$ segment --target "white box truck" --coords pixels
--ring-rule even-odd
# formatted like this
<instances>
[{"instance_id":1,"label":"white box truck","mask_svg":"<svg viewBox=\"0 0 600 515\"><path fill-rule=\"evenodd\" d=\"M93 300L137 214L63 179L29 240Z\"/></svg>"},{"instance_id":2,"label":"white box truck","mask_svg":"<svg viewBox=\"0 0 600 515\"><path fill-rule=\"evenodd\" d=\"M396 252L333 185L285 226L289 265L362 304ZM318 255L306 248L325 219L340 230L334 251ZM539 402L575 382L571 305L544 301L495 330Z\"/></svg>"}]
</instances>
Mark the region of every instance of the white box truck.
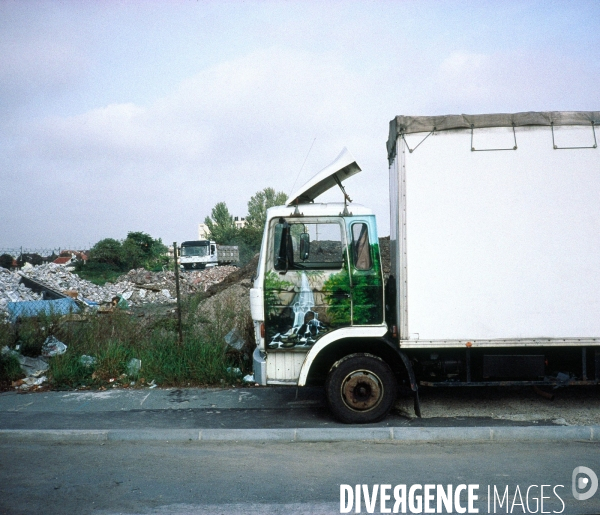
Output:
<instances>
[{"instance_id":1,"label":"white box truck","mask_svg":"<svg viewBox=\"0 0 600 515\"><path fill-rule=\"evenodd\" d=\"M600 153L597 148L595 126L600 123L600 112L529 112L525 113L421 117L399 116L391 121L387 146L389 165L391 274L384 285L375 218L369 209L351 202L341 182L362 170L347 150L280 206L268 210L258 268L250 299L257 340L254 362L255 379L259 384L325 385L329 406L336 418L352 424L381 420L393 406L399 382L411 387L419 416L418 387L506 385L591 385L600 383ZM345 202L319 205L314 199L337 184Z\"/></svg>"}]
</instances>

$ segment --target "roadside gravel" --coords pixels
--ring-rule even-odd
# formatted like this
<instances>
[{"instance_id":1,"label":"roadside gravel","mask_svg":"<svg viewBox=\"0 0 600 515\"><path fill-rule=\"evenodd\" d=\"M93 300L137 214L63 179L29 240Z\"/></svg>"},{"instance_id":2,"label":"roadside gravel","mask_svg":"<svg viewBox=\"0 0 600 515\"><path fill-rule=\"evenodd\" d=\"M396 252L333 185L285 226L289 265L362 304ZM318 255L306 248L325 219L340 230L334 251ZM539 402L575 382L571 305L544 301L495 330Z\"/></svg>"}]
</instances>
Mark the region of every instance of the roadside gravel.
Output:
<instances>
[{"instance_id":1,"label":"roadside gravel","mask_svg":"<svg viewBox=\"0 0 600 515\"><path fill-rule=\"evenodd\" d=\"M600 385L590 387L572 387L553 390L547 388L543 391L554 394L554 399L550 400L541 396L530 387L517 387L423 388L419 390L423 418L480 417L488 417L519 422L542 420L551 420L558 425L600 425ZM402 395L397 402L395 409L405 416L414 417L413 400L411 395Z\"/></svg>"}]
</instances>

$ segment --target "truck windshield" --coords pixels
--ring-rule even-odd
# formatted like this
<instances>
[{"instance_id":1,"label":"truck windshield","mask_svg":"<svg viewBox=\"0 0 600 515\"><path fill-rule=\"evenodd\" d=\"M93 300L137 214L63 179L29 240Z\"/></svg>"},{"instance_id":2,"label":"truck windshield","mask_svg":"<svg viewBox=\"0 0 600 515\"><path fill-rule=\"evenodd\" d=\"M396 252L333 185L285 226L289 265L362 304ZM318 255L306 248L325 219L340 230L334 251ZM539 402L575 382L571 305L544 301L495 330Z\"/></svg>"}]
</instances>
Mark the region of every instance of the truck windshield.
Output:
<instances>
[{"instance_id":1,"label":"truck windshield","mask_svg":"<svg viewBox=\"0 0 600 515\"><path fill-rule=\"evenodd\" d=\"M200 257L207 256L209 247L207 246L182 246L181 249L181 256L198 256Z\"/></svg>"},{"instance_id":2,"label":"truck windshield","mask_svg":"<svg viewBox=\"0 0 600 515\"><path fill-rule=\"evenodd\" d=\"M275 270L299 269L341 269L343 265L343 249L340 224L336 222L322 223L289 223L285 222L275 225L273 245L274 266ZM300 252L300 242L304 238L303 253ZM301 238L303 234L307 236Z\"/></svg>"}]
</instances>

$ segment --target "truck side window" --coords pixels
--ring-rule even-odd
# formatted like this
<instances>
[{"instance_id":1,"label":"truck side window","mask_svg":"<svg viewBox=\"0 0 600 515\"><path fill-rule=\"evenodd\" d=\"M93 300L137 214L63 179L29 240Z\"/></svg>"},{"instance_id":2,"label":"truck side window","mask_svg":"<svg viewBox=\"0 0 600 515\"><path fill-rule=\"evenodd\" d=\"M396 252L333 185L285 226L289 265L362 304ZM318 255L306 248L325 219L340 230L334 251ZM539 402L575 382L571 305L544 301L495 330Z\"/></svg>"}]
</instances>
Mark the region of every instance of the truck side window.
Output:
<instances>
[{"instance_id":1,"label":"truck side window","mask_svg":"<svg viewBox=\"0 0 600 515\"><path fill-rule=\"evenodd\" d=\"M370 270L372 267L372 261L371 257L367 224L363 223L356 223L352 225L352 247L354 267L358 270Z\"/></svg>"},{"instance_id":2,"label":"truck side window","mask_svg":"<svg viewBox=\"0 0 600 515\"><path fill-rule=\"evenodd\" d=\"M344 258L340 223L283 223L279 222L275 227L273 243L274 269L279 270L342 269ZM304 240L303 248L304 254L300 252L300 240Z\"/></svg>"}]
</instances>

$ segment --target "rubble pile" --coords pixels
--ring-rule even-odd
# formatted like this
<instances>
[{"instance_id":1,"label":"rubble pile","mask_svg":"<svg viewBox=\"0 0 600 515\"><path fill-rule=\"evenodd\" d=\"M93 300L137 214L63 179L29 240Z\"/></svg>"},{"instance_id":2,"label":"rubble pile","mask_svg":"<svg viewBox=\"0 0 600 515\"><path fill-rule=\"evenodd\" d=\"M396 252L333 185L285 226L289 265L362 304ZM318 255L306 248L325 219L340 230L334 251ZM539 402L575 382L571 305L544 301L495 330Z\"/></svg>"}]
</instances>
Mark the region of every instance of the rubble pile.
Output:
<instances>
[{"instance_id":1,"label":"rubble pile","mask_svg":"<svg viewBox=\"0 0 600 515\"><path fill-rule=\"evenodd\" d=\"M196 289L198 291L202 291L206 292L211 286L221 283L227 277L231 274L238 271L240 268L233 266L219 266L200 271L190 272L186 272L182 275L185 277L189 276L189 279Z\"/></svg>"},{"instance_id":2,"label":"rubble pile","mask_svg":"<svg viewBox=\"0 0 600 515\"><path fill-rule=\"evenodd\" d=\"M180 273L180 290L182 294L188 294L200 291L205 291L211 286L220 282L230 274L239 268L232 266L221 266L198 271L188 271ZM161 291L165 289L169 290L171 295L175 296L175 274L173 271L159 272L152 272L142 268L132 270L126 274L121 276L117 280L117 285L123 282L132 283L137 287L152 291Z\"/></svg>"},{"instance_id":3,"label":"rubble pile","mask_svg":"<svg viewBox=\"0 0 600 515\"><path fill-rule=\"evenodd\" d=\"M173 271L151 272L144 269L135 269L119 277L116 282L99 286L81 278L64 267L52 263L38 266L25 266L19 273L0 268L0 313L5 312L9 302L42 300L42 295L34 292L21 283L21 274L66 295L85 302L99 305L109 303L118 296L125 299L130 306L159 303L157 304L176 303L176 292L175 275ZM225 277L238 269L232 265L191 272L181 272L180 277L180 290L182 295L190 294L200 291L206 291L209 287L222 281Z\"/></svg>"},{"instance_id":4,"label":"rubble pile","mask_svg":"<svg viewBox=\"0 0 600 515\"><path fill-rule=\"evenodd\" d=\"M19 275L8 270L0 267L0 312L4 311L9 302L31 301L40 300L42 298L41 294L35 293L24 285L19 283L20 279Z\"/></svg>"}]
</instances>

